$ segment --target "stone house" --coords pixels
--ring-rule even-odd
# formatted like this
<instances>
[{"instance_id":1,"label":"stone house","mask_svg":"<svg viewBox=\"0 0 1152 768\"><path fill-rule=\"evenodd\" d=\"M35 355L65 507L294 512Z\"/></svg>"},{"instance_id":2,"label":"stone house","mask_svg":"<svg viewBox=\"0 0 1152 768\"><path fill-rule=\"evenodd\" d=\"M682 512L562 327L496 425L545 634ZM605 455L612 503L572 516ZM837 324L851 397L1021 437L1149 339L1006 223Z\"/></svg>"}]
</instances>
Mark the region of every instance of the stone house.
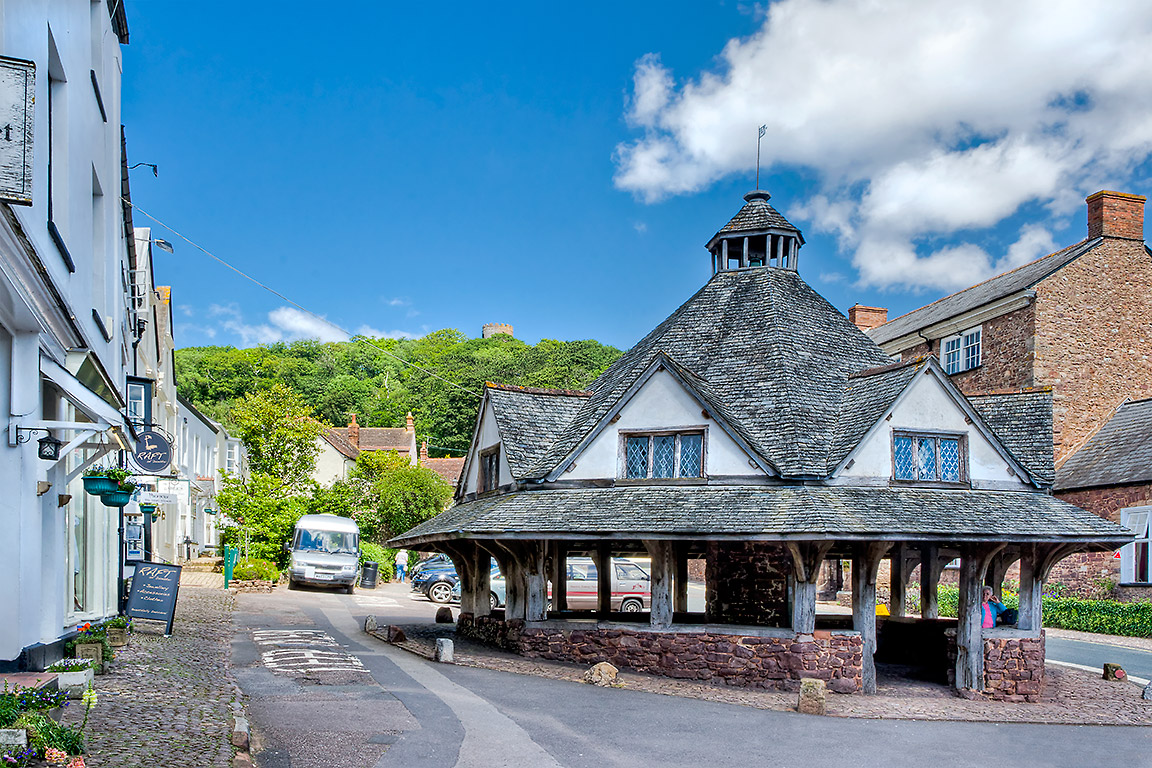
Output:
<instances>
[{"instance_id":1,"label":"stone house","mask_svg":"<svg viewBox=\"0 0 1152 768\"><path fill-rule=\"evenodd\" d=\"M316 467L311 478L322 485L328 485L337 480L346 479L361 451L394 451L406 458L415 466L418 461L418 456L413 414L407 413L405 428L366 428L357 424L357 414L350 414L350 421L346 427L325 427L317 441L318 449Z\"/></svg>"},{"instance_id":2,"label":"stone house","mask_svg":"<svg viewBox=\"0 0 1152 768\"><path fill-rule=\"evenodd\" d=\"M1107 510L1115 493L1105 490L1110 475L1102 465L1099 479L1088 477L1082 463L1074 480L1062 477L1068 462L1105 424L1123 402L1152 396L1152 291L1152 254L1145 244L1143 230L1145 197L1103 190L1087 198L1087 239L887 322L884 308L853 306L848 314L886 353L905 361L931 354L937 357L956 386L968 396L1049 390L1052 396L1056 494L1089 509ZM1096 594L1100 578L1122 580L1119 564L1126 555L1089 558L1079 555L1057 568L1055 579L1081 594Z\"/></svg>"},{"instance_id":3,"label":"stone house","mask_svg":"<svg viewBox=\"0 0 1152 768\"><path fill-rule=\"evenodd\" d=\"M615 664L646 672L768 688L796 689L804 677L821 678L836 692L875 692L877 654L913 660L966 694L1019 700L1038 697L1044 683L1040 588L1054 562L1070 551L1109 550L1131 538L1125 529L1052 496L1051 392L966 397L933 356L897 362L811 288L798 273L801 234L755 190L739 213L707 243L712 275L704 286L582 392L487 385L453 507L391 542L391 546L441 550L452 557L462 578L462 606L457 631L532 657ZM978 597L986 579L998 587L1008 565L1021 560L1024 589L1019 627L981 630ZM650 557L650 599L639 612L613 611L612 556ZM853 617L818 615L816 595L823 561L851 559ZM594 560L596 609L574 610L568 605L569 557ZM939 619L936 587L944 564L961 560L959 619ZM877 621L876 580L882 561L893 571L892 618ZM704 611L689 611L687 573L692 560L704 561ZM488 558L496 558L507 580L506 609L490 608ZM903 575L921 566L921 618L908 617Z\"/></svg>"}]
</instances>

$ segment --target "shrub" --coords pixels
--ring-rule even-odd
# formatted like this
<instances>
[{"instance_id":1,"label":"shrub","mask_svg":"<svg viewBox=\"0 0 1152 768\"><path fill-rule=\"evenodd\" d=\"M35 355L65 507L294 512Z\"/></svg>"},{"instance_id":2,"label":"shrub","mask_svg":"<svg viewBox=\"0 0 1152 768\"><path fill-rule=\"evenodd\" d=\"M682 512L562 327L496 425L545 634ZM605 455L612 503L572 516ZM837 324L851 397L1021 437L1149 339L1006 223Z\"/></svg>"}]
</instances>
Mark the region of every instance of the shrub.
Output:
<instances>
[{"instance_id":1,"label":"shrub","mask_svg":"<svg viewBox=\"0 0 1152 768\"><path fill-rule=\"evenodd\" d=\"M84 740L82 731L70 726L59 724L42 712L37 711L22 713L14 723L15 727L27 729L28 733L29 745L38 755L43 755L48 748L58 749L70 755L76 755L84 753Z\"/></svg>"},{"instance_id":2,"label":"shrub","mask_svg":"<svg viewBox=\"0 0 1152 768\"><path fill-rule=\"evenodd\" d=\"M266 560L253 558L239 561L234 568L232 576L234 580L252 580L275 581L279 579L280 570L276 564Z\"/></svg>"},{"instance_id":3,"label":"shrub","mask_svg":"<svg viewBox=\"0 0 1152 768\"><path fill-rule=\"evenodd\" d=\"M360 566L369 561L378 563L379 575L379 580L383 582L391 582L395 572L394 551L375 543L362 541L360 545Z\"/></svg>"}]
</instances>

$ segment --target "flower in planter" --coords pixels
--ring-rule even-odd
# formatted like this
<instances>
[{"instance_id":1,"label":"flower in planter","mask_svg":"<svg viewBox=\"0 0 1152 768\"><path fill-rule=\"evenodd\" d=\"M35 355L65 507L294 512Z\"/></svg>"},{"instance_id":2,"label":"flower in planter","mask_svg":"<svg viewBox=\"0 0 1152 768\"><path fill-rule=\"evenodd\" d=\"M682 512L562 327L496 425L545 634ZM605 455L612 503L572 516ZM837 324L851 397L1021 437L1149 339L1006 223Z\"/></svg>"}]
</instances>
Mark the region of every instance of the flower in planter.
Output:
<instances>
[{"instance_id":1,"label":"flower in planter","mask_svg":"<svg viewBox=\"0 0 1152 768\"><path fill-rule=\"evenodd\" d=\"M48 747L45 752L45 760L50 765L66 765L70 757L63 751L53 747Z\"/></svg>"}]
</instances>

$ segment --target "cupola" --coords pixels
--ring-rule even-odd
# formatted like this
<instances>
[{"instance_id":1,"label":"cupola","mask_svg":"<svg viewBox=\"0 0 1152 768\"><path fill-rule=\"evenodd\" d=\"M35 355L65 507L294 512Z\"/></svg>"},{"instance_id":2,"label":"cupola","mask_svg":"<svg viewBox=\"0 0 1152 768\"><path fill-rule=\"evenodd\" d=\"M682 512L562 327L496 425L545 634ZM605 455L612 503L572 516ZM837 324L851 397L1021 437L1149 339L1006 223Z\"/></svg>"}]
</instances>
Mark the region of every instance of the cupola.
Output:
<instances>
[{"instance_id":1,"label":"cupola","mask_svg":"<svg viewBox=\"0 0 1152 768\"><path fill-rule=\"evenodd\" d=\"M802 233L768 203L770 196L767 191L757 189L744 196L745 204L737 214L713 236L706 246L712 256L713 272L758 267L772 267L796 271L798 252L804 241Z\"/></svg>"}]
</instances>

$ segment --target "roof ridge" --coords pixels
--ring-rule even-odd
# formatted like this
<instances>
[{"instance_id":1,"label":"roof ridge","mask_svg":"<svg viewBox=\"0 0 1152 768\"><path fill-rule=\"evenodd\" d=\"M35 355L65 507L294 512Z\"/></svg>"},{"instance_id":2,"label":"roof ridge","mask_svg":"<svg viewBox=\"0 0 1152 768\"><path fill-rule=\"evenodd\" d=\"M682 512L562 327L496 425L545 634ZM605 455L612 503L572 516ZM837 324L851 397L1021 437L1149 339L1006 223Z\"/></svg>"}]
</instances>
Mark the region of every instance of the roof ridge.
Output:
<instances>
[{"instance_id":1,"label":"roof ridge","mask_svg":"<svg viewBox=\"0 0 1152 768\"><path fill-rule=\"evenodd\" d=\"M1121 408L1126 406L1149 402L1152 401L1152 396L1133 400L1129 399L1124 401L1117 407L1117 411Z\"/></svg>"},{"instance_id":2,"label":"roof ridge","mask_svg":"<svg viewBox=\"0 0 1152 768\"><path fill-rule=\"evenodd\" d=\"M926 361L928 355L920 355L907 361L894 362L888 365L880 366L849 373L847 378L850 380L855 379L864 378L889 372L908 366L918 365Z\"/></svg>"},{"instance_id":3,"label":"roof ridge","mask_svg":"<svg viewBox=\"0 0 1152 768\"><path fill-rule=\"evenodd\" d=\"M486 388L495 390L538 395L545 395L579 397L591 397L592 392L585 390L575 390L552 388L535 387L494 383L496 382L485 381Z\"/></svg>"},{"instance_id":4,"label":"roof ridge","mask_svg":"<svg viewBox=\"0 0 1152 768\"><path fill-rule=\"evenodd\" d=\"M1043 393L1046 392L1051 393L1054 388L1050 385L1041 385L1043 386L1012 388L985 391L973 393L964 393L967 398L1021 394Z\"/></svg>"},{"instance_id":5,"label":"roof ridge","mask_svg":"<svg viewBox=\"0 0 1152 768\"><path fill-rule=\"evenodd\" d=\"M980 286L1012 274L1042 261L1059 256L1095 240L1099 240L1103 238L1095 238L1091 240L1086 238L1074 244L1031 261L1014 268L992 276L984 280L954 292L926 305L919 307L887 321L884 325L888 325L904 318L974 289Z\"/></svg>"}]
</instances>

